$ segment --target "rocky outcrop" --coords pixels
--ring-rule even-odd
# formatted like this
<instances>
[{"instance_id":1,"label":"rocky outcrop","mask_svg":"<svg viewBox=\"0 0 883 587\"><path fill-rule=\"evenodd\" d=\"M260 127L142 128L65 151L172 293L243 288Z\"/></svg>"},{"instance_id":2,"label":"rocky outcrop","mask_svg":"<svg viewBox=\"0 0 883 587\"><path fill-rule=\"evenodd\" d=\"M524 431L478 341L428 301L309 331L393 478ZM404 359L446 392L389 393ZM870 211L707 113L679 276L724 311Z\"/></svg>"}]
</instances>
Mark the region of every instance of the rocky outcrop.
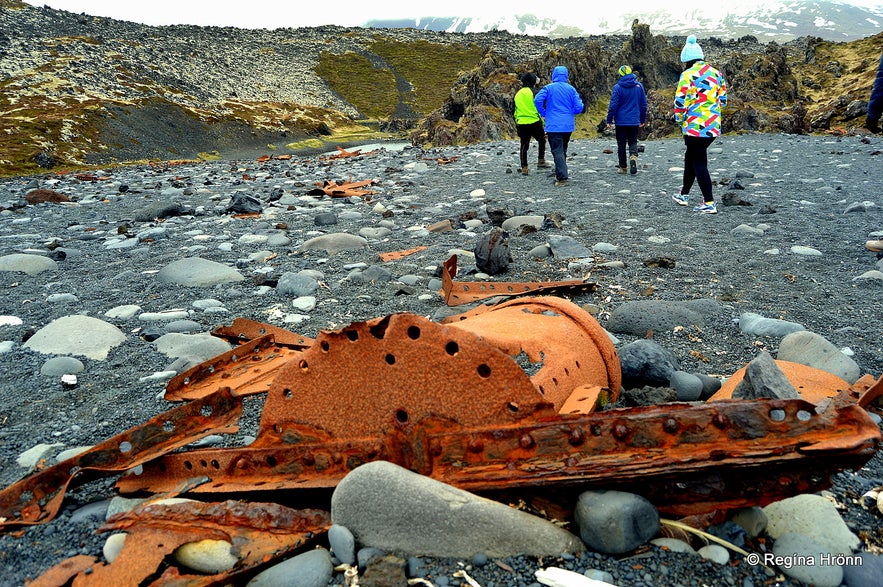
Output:
<instances>
[{"instance_id":1,"label":"rocky outcrop","mask_svg":"<svg viewBox=\"0 0 883 587\"><path fill-rule=\"evenodd\" d=\"M555 65L566 65L571 73L570 80L583 97L590 117L594 111L598 132L603 132L603 122L610 90L617 80L616 71L621 64L630 64L648 91L648 123L641 138L661 138L679 132L671 117L673 89L680 75L679 44L670 39L652 35L647 25L634 22L631 37L623 41L620 49L611 51L595 41L587 40L582 46L554 49L524 63L514 64L489 55L478 68L463 74L444 105L420 123L410 137L414 144L459 145L490 138L515 138L511 97L520 86L517 79L526 71L537 72L541 84L548 83L548 74ZM728 42L712 39L701 41L708 60L725 73L729 90L729 101L723 120L725 132L782 132L797 134L829 130L839 123L843 133L864 115L869 87L855 93L858 97L841 96L832 100L818 101L801 88L830 85L818 77L799 81L796 67L814 60L818 39L806 39L786 46L773 42L763 45L752 36ZM832 77L845 75L842 67L829 61L825 67ZM883 43L883 34L873 39L878 49Z\"/></svg>"}]
</instances>

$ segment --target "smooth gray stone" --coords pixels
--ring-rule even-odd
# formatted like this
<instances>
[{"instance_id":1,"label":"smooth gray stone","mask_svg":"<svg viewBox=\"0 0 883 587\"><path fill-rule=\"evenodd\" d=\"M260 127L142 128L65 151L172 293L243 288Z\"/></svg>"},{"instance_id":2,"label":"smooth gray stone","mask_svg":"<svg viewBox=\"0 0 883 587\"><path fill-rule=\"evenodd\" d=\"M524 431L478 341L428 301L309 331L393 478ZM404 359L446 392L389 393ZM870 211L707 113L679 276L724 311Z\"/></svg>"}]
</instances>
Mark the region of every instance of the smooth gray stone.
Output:
<instances>
[{"instance_id":1,"label":"smooth gray stone","mask_svg":"<svg viewBox=\"0 0 883 587\"><path fill-rule=\"evenodd\" d=\"M313 549L275 565L257 575L247 583L247 587L326 587L333 575L334 570L330 554L326 549Z\"/></svg>"},{"instance_id":2,"label":"smooth gray stone","mask_svg":"<svg viewBox=\"0 0 883 587\"><path fill-rule=\"evenodd\" d=\"M303 271L295 273L291 272L286 272L281 275L277 281L276 290L281 294L294 297L311 296L317 291L319 286L318 281L313 275Z\"/></svg>"},{"instance_id":3,"label":"smooth gray stone","mask_svg":"<svg viewBox=\"0 0 883 587\"><path fill-rule=\"evenodd\" d=\"M46 361L42 366L40 370L41 375L55 377L67 374L74 374L83 372L85 368L82 362L72 357L54 357Z\"/></svg>"},{"instance_id":4,"label":"smooth gray stone","mask_svg":"<svg viewBox=\"0 0 883 587\"><path fill-rule=\"evenodd\" d=\"M190 257L177 260L170 263L161 269L155 277L161 283L175 284L192 287L209 287L220 284L242 281L245 279L236 269L220 263L197 257Z\"/></svg>"},{"instance_id":5,"label":"smooth gray stone","mask_svg":"<svg viewBox=\"0 0 883 587\"><path fill-rule=\"evenodd\" d=\"M328 531L328 539L331 550L336 558L342 563L351 565L355 564L356 560L355 538L348 528L336 524L332 524Z\"/></svg>"},{"instance_id":6,"label":"smooth gray stone","mask_svg":"<svg viewBox=\"0 0 883 587\"><path fill-rule=\"evenodd\" d=\"M679 326L687 327L692 326L702 327L707 323L705 318L720 311L720 305L713 300L697 300L682 302L647 300L638 300L621 304L612 311L605 327L615 333L631 334L638 336L646 336L647 331L670 331Z\"/></svg>"},{"instance_id":7,"label":"smooth gray stone","mask_svg":"<svg viewBox=\"0 0 883 587\"><path fill-rule=\"evenodd\" d=\"M24 273L30 276L34 276L45 271L55 270L58 266L56 262L50 258L40 255L15 253L0 257L0 271L19 272Z\"/></svg>"},{"instance_id":8,"label":"smooth gray stone","mask_svg":"<svg viewBox=\"0 0 883 587\"><path fill-rule=\"evenodd\" d=\"M24 343L24 347L44 354L84 356L91 359L100 360L105 360L111 349L121 344L126 338L125 334L115 326L102 320L88 316L80 315L71 315L54 320L39 330Z\"/></svg>"},{"instance_id":9,"label":"smooth gray stone","mask_svg":"<svg viewBox=\"0 0 883 587\"><path fill-rule=\"evenodd\" d=\"M804 326L798 323L783 320L767 318L755 313L744 313L740 315L738 324L741 331L745 333L761 336L783 337L790 333L805 330Z\"/></svg>"},{"instance_id":10,"label":"smooth gray stone","mask_svg":"<svg viewBox=\"0 0 883 587\"><path fill-rule=\"evenodd\" d=\"M788 563L777 565L785 575L816 587L839 587L843 578L843 570L840 565L827 563L827 559L833 560L833 554L824 546L807 536L795 533L787 533L778 537L773 544L773 554L784 559Z\"/></svg>"},{"instance_id":11,"label":"smooth gray stone","mask_svg":"<svg viewBox=\"0 0 883 587\"><path fill-rule=\"evenodd\" d=\"M883 555L875 554L868 552L860 552L850 556L852 560L847 564L843 564L844 580L845 584L851 587L879 587L883 573Z\"/></svg>"},{"instance_id":12,"label":"smooth gray stone","mask_svg":"<svg viewBox=\"0 0 883 587\"><path fill-rule=\"evenodd\" d=\"M366 248L368 245L368 240L362 237L345 233L333 233L312 238L306 241L299 246L297 250L301 251L310 250L323 250L332 255L345 251Z\"/></svg>"},{"instance_id":13,"label":"smooth gray stone","mask_svg":"<svg viewBox=\"0 0 883 587\"><path fill-rule=\"evenodd\" d=\"M822 336L809 331L800 331L786 335L781 341L777 354L778 359L817 368L837 376L852 384L862 375L862 370L855 361L843 353L835 346Z\"/></svg>"},{"instance_id":14,"label":"smooth gray stone","mask_svg":"<svg viewBox=\"0 0 883 587\"><path fill-rule=\"evenodd\" d=\"M674 371L669 378L669 386L676 390L678 401L683 401L690 402L699 400L703 390L703 383L701 379L695 375L681 371Z\"/></svg>"},{"instance_id":15,"label":"smooth gray stone","mask_svg":"<svg viewBox=\"0 0 883 587\"><path fill-rule=\"evenodd\" d=\"M332 523L348 527L359 544L408 555L470 558L478 551L490 557L502 557L520 554L543 556L579 551L585 547L576 536L544 519L453 487L385 461L374 461L360 466L349 473L334 490L331 503Z\"/></svg>"},{"instance_id":16,"label":"smooth gray stone","mask_svg":"<svg viewBox=\"0 0 883 587\"><path fill-rule=\"evenodd\" d=\"M579 497L574 513L574 517L580 531L581 538L590 549L607 554L620 554L628 552L649 541L658 533L660 526L660 517L655 507L643 497L628 492L595 490L583 492Z\"/></svg>"}]
</instances>

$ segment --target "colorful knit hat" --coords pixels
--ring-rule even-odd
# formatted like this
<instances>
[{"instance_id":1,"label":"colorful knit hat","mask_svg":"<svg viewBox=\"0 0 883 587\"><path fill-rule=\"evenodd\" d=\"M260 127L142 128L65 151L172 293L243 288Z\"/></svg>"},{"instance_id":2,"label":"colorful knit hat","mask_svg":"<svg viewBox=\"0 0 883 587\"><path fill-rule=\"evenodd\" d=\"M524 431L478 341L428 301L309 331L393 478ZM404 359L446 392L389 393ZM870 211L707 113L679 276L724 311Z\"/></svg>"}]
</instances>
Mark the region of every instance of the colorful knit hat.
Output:
<instances>
[{"instance_id":1,"label":"colorful knit hat","mask_svg":"<svg viewBox=\"0 0 883 587\"><path fill-rule=\"evenodd\" d=\"M680 57L681 62L686 63L695 60L704 60L704 53L700 45L698 45L696 37L693 35L689 35L681 52Z\"/></svg>"},{"instance_id":2,"label":"colorful knit hat","mask_svg":"<svg viewBox=\"0 0 883 587\"><path fill-rule=\"evenodd\" d=\"M620 76L623 76L632 73L632 68L628 65L624 65L619 68L618 72Z\"/></svg>"}]
</instances>

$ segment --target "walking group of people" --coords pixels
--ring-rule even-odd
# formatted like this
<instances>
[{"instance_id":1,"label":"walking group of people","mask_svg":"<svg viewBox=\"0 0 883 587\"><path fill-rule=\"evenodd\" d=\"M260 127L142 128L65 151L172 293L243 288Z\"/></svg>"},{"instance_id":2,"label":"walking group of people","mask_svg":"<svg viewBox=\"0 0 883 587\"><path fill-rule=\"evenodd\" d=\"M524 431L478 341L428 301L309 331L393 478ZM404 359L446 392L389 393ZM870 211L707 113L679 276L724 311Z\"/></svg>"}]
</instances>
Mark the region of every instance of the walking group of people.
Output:
<instances>
[{"instance_id":1,"label":"walking group of people","mask_svg":"<svg viewBox=\"0 0 883 587\"><path fill-rule=\"evenodd\" d=\"M689 35L680 53L680 61L685 65L675 92L673 107L674 119L680 126L685 146L682 185L671 199L679 205L688 206L690 190L698 183L703 201L692 210L707 214L717 214L707 156L709 147L722 132L721 112L727 103L727 86L723 74L705 62L705 55L695 36ZM552 82L534 94L537 77L529 72L522 76L523 87L515 95L515 118L520 144L521 174L529 175L528 154L531 139L537 140L539 151L538 168L552 167L544 160L547 140L554 160L556 187L568 183L567 158L568 143L575 128L575 116L583 112L584 104L575 88L569 84L569 73L566 67L558 65L552 70ZM617 143L618 173L637 173L639 131L647 122L647 97L644 89L628 64L618 69L619 79L613 88L606 118L607 129L614 128ZM882 132L879 125L883 108L883 54L869 100L865 127L872 132Z\"/></svg>"},{"instance_id":2,"label":"walking group of people","mask_svg":"<svg viewBox=\"0 0 883 587\"><path fill-rule=\"evenodd\" d=\"M681 52L680 59L685 67L676 89L673 107L675 120L680 124L686 148L682 186L672 198L679 205L688 205L690 192L695 182L702 193L702 203L694 207L695 211L710 214L717 213L707 161L707 149L721 133L721 110L726 106L727 94L726 82L721 72L706 63L703 50L691 34ZM538 77L528 72L521 77L523 86L515 95L515 120L520 143L521 174L529 175L528 154L531 139L537 140L539 153L537 168L551 167L545 160L546 141L554 162L556 186L566 185L569 179L566 160L569 140L575 128L575 116L583 112L584 104L577 91L569 82L569 73L566 67L559 65L552 70L552 82L532 94ZM617 142L618 173L637 173L639 129L647 123L647 94L628 64L618 69L619 79L613 88L606 119L607 127L614 128Z\"/></svg>"}]
</instances>

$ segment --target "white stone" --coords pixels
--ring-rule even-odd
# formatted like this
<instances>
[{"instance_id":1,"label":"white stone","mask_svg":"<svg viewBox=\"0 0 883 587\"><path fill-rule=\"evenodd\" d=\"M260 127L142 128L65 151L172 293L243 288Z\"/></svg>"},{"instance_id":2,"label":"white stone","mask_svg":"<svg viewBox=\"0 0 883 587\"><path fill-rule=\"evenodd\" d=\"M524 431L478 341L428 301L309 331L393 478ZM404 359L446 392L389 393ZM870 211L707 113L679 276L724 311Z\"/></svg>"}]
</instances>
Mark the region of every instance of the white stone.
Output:
<instances>
[{"instance_id":1,"label":"white stone","mask_svg":"<svg viewBox=\"0 0 883 587\"><path fill-rule=\"evenodd\" d=\"M129 305L122 305L109 309L104 315L106 318L113 319L127 320L132 318L140 312L141 307L137 305L131 304Z\"/></svg>"},{"instance_id":2,"label":"white stone","mask_svg":"<svg viewBox=\"0 0 883 587\"><path fill-rule=\"evenodd\" d=\"M85 356L92 359L99 360L105 360L110 350L123 342L126 337L119 329L112 325L99 319L82 315L72 315L56 319L38 331L23 346L44 354Z\"/></svg>"},{"instance_id":3,"label":"white stone","mask_svg":"<svg viewBox=\"0 0 883 587\"><path fill-rule=\"evenodd\" d=\"M108 563L112 563L123 549L127 534L125 533L117 533L108 537L103 546L102 550L104 557Z\"/></svg>"},{"instance_id":4,"label":"white stone","mask_svg":"<svg viewBox=\"0 0 883 587\"><path fill-rule=\"evenodd\" d=\"M51 443L53 444L40 443L25 451L17 457L16 462L20 467L31 469L54 448L62 446L64 445L61 443Z\"/></svg>"},{"instance_id":5,"label":"white stone","mask_svg":"<svg viewBox=\"0 0 883 587\"><path fill-rule=\"evenodd\" d=\"M183 544L174 551L173 556L178 563L188 568L202 573L213 574L221 573L229 570L238 562L238 558L231 553L232 543L222 540L205 539L201 541Z\"/></svg>"}]
</instances>

